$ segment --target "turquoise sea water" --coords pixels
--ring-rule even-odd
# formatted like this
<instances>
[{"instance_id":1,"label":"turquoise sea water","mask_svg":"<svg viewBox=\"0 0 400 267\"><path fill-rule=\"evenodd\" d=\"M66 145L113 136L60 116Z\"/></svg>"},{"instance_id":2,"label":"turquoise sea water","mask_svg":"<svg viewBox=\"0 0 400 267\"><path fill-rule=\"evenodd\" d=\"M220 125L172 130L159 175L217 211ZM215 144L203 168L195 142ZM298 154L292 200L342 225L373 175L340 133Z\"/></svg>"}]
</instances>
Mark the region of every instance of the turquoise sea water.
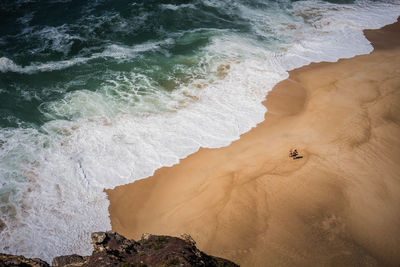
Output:
<instances>
[{"instance_id":1,"label":"turquoise sea water","mask_svg":"<svg viewBox=\"0 0 400 267\"><path fill-rule=\"evenodd\" d=\"M149 176L159 167L171 165L201 147L220 147L228 144L262 120L266 110L260 103L274 84L287 77L287 71L314 61L335 61L340 58L370 52L372 48L361 32L366 28L377 28L395 21L400 14L399 1L295 1L249 0L219 1L200 0L172 1L115 1L109 0L87 1L60 0L26 1L1 1L0 6L0 219L7 225L0 233L0 251L50 259L56 255L77 253L88 254L90 249L89 232L111 229L107 211L108 203L102 190Z\"/></svg>"}]
</instances>

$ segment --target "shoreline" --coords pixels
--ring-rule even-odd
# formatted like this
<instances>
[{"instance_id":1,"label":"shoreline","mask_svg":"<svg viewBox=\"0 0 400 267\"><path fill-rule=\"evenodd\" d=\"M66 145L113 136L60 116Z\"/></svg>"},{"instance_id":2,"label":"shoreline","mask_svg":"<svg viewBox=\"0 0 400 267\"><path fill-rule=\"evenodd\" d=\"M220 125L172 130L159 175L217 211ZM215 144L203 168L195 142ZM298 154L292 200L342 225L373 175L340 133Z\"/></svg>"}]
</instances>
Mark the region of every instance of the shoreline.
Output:
<instances>
[{"instance_id":1,"label":"shoreline","mask_svg":"<svg viewBox=\"0 0 400 267\"><path fill-rule=\"evenodd\" d=\"M268 108L264 121L226 147L211 149L204 148L182 160L179 164L157 170L153 176L106 191L110 202L110 217L113 229L130 238L139 238L143 232L174 235L189 233L198 241L199 248L215 255L225 257L246 266L327 264L332 263L343 265L362 264L377 264L394 265L400 261L395 249L400 247L400 240L390 236L400 236L400 227L392 224L400 219L399 205L400 199L399 168L396 163L400 156L399 136L400 130L399 96L395 89L400 83L398 70L400 63L400 27L398 22L378 30L364 30L365 35L374 46L374 51L367 55L361 55L331 63L314 63L289 72L289 78L276 85L264 103ZM288 150L295 147L304 158L294 161L288 158Z\"/></svg>"}]
</instances>

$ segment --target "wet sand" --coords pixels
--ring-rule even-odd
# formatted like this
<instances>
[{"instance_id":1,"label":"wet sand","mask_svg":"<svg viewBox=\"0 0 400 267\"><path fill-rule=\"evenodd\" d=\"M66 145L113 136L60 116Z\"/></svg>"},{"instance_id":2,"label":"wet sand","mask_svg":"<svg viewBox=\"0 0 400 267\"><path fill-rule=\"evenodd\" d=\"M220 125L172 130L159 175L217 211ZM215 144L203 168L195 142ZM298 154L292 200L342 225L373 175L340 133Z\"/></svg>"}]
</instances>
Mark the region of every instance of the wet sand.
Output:
<instances>
[{"instance_id":1,"label":"wet sand","mask_svg":"<svg viewBox=\"0 0 400 267\"><path fill-rule=\"evenodd\" d=\"M158 234L179 235L187 232L196 240L199 248L210 254L227 258L246 266L400 266L400 26L399 22L378 30L365 31L366 36L373 44L375 49L371 54L358 56L333 63L315 63L290 72L290 77L276 86L267 97L265 104L268 109L264 121L227 147L215 149L201 149L174 166L158 169L154 176L107 191L110 202L110 214L113 230L132 238L139 238L143 232ZM291 148L296 148L304 158L296 160L289 158L288 153Z\"/></svg>"}]
</instances>

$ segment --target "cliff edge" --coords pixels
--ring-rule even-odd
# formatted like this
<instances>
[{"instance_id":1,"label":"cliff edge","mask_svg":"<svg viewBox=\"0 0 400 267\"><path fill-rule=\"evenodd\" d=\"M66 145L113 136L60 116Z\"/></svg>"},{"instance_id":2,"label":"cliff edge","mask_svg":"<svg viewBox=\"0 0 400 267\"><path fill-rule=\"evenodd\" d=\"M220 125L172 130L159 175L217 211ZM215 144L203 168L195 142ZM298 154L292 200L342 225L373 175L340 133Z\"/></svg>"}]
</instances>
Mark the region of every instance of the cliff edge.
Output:
<instances>
[{"instance_id":1,"label":"cliff edge","mask_svg":"<svg viewBox=\"0 0 400 267\"><path fill-rule=\"evenodd\" d=\"M5 254L0 254L0 267L7 266L21 266L44 267L50 266L57 267L88 266L92 267L103 266L138 266L142 267L149 266L199 266L232 267L239 266L230 261L221 258L210 256L198 250L193 239L188 235L184 235L180 238L168 236L161 236L146 234L138 241L128 239L114 232L96 232L91 236L94 249L91 256L68 255L54 258L51 265L39 259L29 259L22 256L18 256Z\"/></svg>"}]
</instances>

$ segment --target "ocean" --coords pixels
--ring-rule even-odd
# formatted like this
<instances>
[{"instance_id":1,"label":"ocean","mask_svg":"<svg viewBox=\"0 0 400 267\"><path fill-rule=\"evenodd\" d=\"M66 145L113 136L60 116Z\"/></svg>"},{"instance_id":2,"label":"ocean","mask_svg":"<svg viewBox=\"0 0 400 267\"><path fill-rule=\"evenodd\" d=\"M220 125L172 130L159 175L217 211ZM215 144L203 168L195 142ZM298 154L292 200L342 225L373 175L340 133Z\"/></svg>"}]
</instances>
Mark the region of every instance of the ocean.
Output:
<instances>
[{"instance_id":1,"label":"ocean","mask_svg":"<svg viewBox=\"0 0 400 267\"><path fill-rule=\"evenodd\" d=\"M36 257L50 261L54 256L77 253L84 256L91 252L90 232L111 230L108 209L108 201L103 190L151 176L161 166L172 166L201 147L212 148L226 146L263 120L266 109L261 103L276 83L288 77L288 71L313 62L332 61L372 52L372 47L362 33L363 29L375 29L394 22L400 14L400 1L353 1L225 0L216 1L204 0L133 0L99 0L95 1L55 0L40 1L30 0L0 1L0 226L0 252Z\"/></svg>"}]
</instances>

